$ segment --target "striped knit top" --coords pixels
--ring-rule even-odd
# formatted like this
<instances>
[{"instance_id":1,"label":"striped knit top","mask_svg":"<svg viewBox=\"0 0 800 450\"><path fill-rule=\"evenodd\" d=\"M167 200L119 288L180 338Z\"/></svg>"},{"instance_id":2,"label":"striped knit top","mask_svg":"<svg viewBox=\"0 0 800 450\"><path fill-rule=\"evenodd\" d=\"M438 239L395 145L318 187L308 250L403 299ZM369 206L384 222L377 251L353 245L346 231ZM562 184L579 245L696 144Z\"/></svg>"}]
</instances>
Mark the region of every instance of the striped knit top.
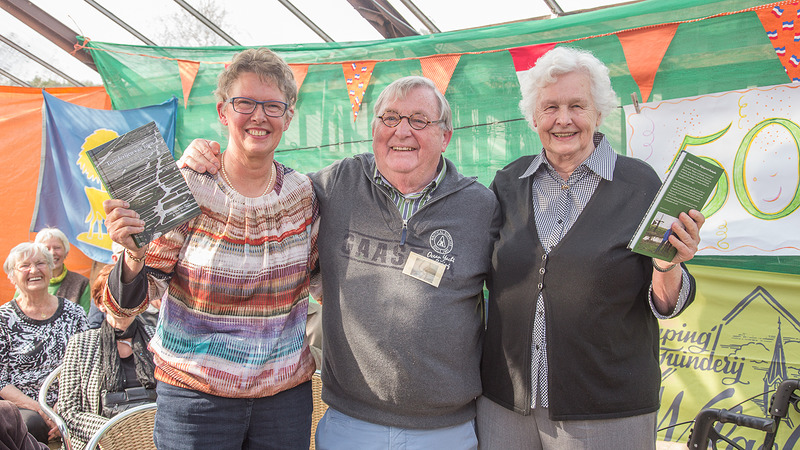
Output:
<instances>
[{"instance_id":1,"label":"striped knit top","mask_svg":"<svg viewBox=\"0 0 800 450\"><path fill-rule=\"evenodd\" d=\"M309 380L316 366L304 338L308 303L309 276L317 261L318 206L309 178L275 162L278 171L274 191L257 198L244 197L227 185L219 175L200 174L185 168L183 173L203 213L151 243L146 258L150 298L158 298L168 283L168 295L163 299L156 333L150 344L156 363L156 379L170 384L223 397L252 398L270 396Z\"/></svg>"}]
</instances>

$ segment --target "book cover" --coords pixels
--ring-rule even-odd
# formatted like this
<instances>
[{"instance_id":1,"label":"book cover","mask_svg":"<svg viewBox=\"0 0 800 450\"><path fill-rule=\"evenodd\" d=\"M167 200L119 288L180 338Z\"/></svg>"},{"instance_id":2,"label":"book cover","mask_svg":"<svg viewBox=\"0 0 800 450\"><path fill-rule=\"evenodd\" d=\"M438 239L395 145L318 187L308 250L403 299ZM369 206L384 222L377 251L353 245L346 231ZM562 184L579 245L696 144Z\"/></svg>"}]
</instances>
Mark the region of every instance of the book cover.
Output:
<instances>
[{"instance_id":1,"label":"book cover","mask_svg":"<svg viewBox=\"0 0 800 450\"><path fill-rule=\"evenodd\" d=\"M709 199L724 169L714 163L682 150L659 190L628 245L631 251L665 261L671 261L678 251L667 240L671 234L671 225L678 220L679 214L693 209L700 210Z\"/></svg>"},{"instance_id":2,"label":"book cover","mask_svg":"<svg viewBox=\"0 0 800 450\"><path fill-rule=\"evenodd\" d=\"M141 247L175 227L200 214L200 209L180 171L155 123L150 122L86 152L111 198L126 200L145 223L145 230L132 236L137 246Z\"/></svg>"}]
</instances>

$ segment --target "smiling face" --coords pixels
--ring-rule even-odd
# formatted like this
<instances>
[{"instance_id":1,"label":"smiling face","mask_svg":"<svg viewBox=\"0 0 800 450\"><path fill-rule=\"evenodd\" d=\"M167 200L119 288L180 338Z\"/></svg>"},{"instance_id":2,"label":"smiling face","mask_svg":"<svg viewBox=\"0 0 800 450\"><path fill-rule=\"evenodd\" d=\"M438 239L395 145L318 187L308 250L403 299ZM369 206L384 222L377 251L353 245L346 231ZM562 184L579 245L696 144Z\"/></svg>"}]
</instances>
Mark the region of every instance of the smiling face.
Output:
<instances>
[{"instance_id":1,"label":"smiling face","mask_svg":"<svg viewBox=\"0 0 800 450\"><path fill-rule=\"evenodd\" d=\"M377 167L381 174L396 188L404 193L418 192L434 178L442 154L445 150L452 135L452 131L445 131L437 124L428 124L423 130L415 130L409 124L407 119L402 119L396 127L388 127L379 120L373 125L373 150ZM434 93L425 87L417 87L408 92L407 96L388 102L379 115L382 115L388 111L395 112L403 116L409 116L416 113L422 114L430 121L438 120L440 115Z\"/></svg>"},{"instance_id":2,"label":"smiling face","mask_svg":"<svg viewBox=\"0 0 800 450\"><path fill-rule=\"evenodd\" d=\"M53 256L53 261L54 265L53 274L57 276L62 273L64 261L67 255L66 250L61 240L57 237L53 237L41 242L46 246Z\"/></svg>"},{"instance_id":3,"label":"smiling face","mask_svg":"<svg viewBox=\"0 0 800 450\"><path fill-rule=\"evenodd\" d=\"M26 296L31 293L47 290L52 274L46 257L42 253L34 252L31 256L21 259L15 263L11 281L15 285L22 295Z\"/></svg>"},{"instance_id":4,"label":"smiling face","mask_svg":"<svg viewBox=\"0 0 800 450\"><path fill-rule=\"evenodd\" d=\"M221 123L227 126L229 135L228 149L232 149L251 157L271 155L279 143L283 133L289 126L293 112L291 108L281 117L271 117L266 115L262 106L258 104L252 113L244 114L234 111L233 106L228 102L217 103L218 116ZM244 72L231 85L227 93L227 98L240 97L246 97L259 101L276 101L287 102L283 94L274 83L262 80L253 72Z\"/></svg>"},{"instance_id":5,"label":"smiling face","mask_svg":"<svg viewBox=\"0 0 800 450\"><path fill-rule=\"evenodd\" d=\"M548 160L557 169L570 171L585 160L594 151L593 135L600 122L600 117L595 107L591 91L591 83L588 75L581 72L573 72L558 76L556 81L540 90L535 110L534 122Z\"/></svg>"},{"instance_id":6,"label":"smiling face","mask_svg":"<svg viewBox=\"0 0 800 450\"><path fill-rule=\"evenodd\" d=\"M796 159L797 152L795 140L792 132L784 126L774 123L764 127L754 135L744 161L744 169L743 173L746 181L742 190L748 196L753 207L763 215L776 214L790 208L796 191L796 186L800 185L800 173Z\"/></svg>"}]
</instances>

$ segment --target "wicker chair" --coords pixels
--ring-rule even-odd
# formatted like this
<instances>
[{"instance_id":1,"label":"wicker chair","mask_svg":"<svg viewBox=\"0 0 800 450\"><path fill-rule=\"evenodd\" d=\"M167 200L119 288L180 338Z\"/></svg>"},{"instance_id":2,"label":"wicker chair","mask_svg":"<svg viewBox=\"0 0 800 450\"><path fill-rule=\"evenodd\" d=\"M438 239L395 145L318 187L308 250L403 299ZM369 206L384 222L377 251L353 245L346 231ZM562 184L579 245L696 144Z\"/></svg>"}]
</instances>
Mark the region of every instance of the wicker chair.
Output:
<instances>
[{"instance_id":1,"label":"wicker chair","mask_svg":"<svg viewBox=\"0 0 800 450\"><path fill-rule=\"evenodd\" d=\"M64 420L47 404L46 398L51 386L58 378L64 366L60 365L50 373L45 379L40 389L38 397L38 403L48 417L55 422L60 432L64 450L73 450L70 440L69 431Z\"/></svg>"},{"instance_id":2,"label":"wicker chair","mask_svg":"<svg viewBox=\"0 0 800 450\"><path fill-rule=\"evenodd\" d=\"M156 403L148 403L127 410L115 416L96 432L87 445L85 450L94 450L99 446L101 450L156 450L153 438L153 433L156 408Z\"/></svg>"},{"instance_id":3,"label":"wicker chair","mask_svg":"<svg viewBox=\"0 0 800 450\"><path fill-rule=\"evenodd\" d=\"M312 423L311 432L310 449L315 450L315 435L318 423L325 413L328 407L321 399L322 382L321 381L320 371L317 369L312 378L312 390L313 402Z\"/></svg>"}]
</instances>

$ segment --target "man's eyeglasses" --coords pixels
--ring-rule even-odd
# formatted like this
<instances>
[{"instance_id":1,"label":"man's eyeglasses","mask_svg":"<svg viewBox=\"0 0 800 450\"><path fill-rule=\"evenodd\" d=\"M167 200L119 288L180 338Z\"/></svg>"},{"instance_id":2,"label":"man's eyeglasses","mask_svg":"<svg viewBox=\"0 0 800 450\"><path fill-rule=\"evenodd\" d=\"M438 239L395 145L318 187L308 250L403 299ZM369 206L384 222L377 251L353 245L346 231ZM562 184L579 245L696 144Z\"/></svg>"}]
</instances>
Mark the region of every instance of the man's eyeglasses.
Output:
<instances>
[{"instance_id":1,"label":"man's eyeglasses","mask_svg":"<svg viewBox=\"0 0 800 450\"><path fill-rule=\"evenodd\" d=\"M416 113L409 116L404 116L397 113L389 111L378 117L382 122L385 125L392 128L397 127L404 118L408 120L409 125L416 130L421 130L426 128L430 124L442 122L441 120L429 121L426 116L420 113Z\"/></svg>"},{"instance_id":2,"label":"man's eyeglasses","mask_svg":"<svg viewBox=\"0 0 800 450\"><path fill-rule=\"evenodd\" d=\"M243 114L250 114L254 112L257 105L261 105L265 114L270 117L283 117L288 108L288 104L280 101L259 101L246 97L231 97L228 101L232 106L235 112Z\"/></svg>"}]
</instances>

